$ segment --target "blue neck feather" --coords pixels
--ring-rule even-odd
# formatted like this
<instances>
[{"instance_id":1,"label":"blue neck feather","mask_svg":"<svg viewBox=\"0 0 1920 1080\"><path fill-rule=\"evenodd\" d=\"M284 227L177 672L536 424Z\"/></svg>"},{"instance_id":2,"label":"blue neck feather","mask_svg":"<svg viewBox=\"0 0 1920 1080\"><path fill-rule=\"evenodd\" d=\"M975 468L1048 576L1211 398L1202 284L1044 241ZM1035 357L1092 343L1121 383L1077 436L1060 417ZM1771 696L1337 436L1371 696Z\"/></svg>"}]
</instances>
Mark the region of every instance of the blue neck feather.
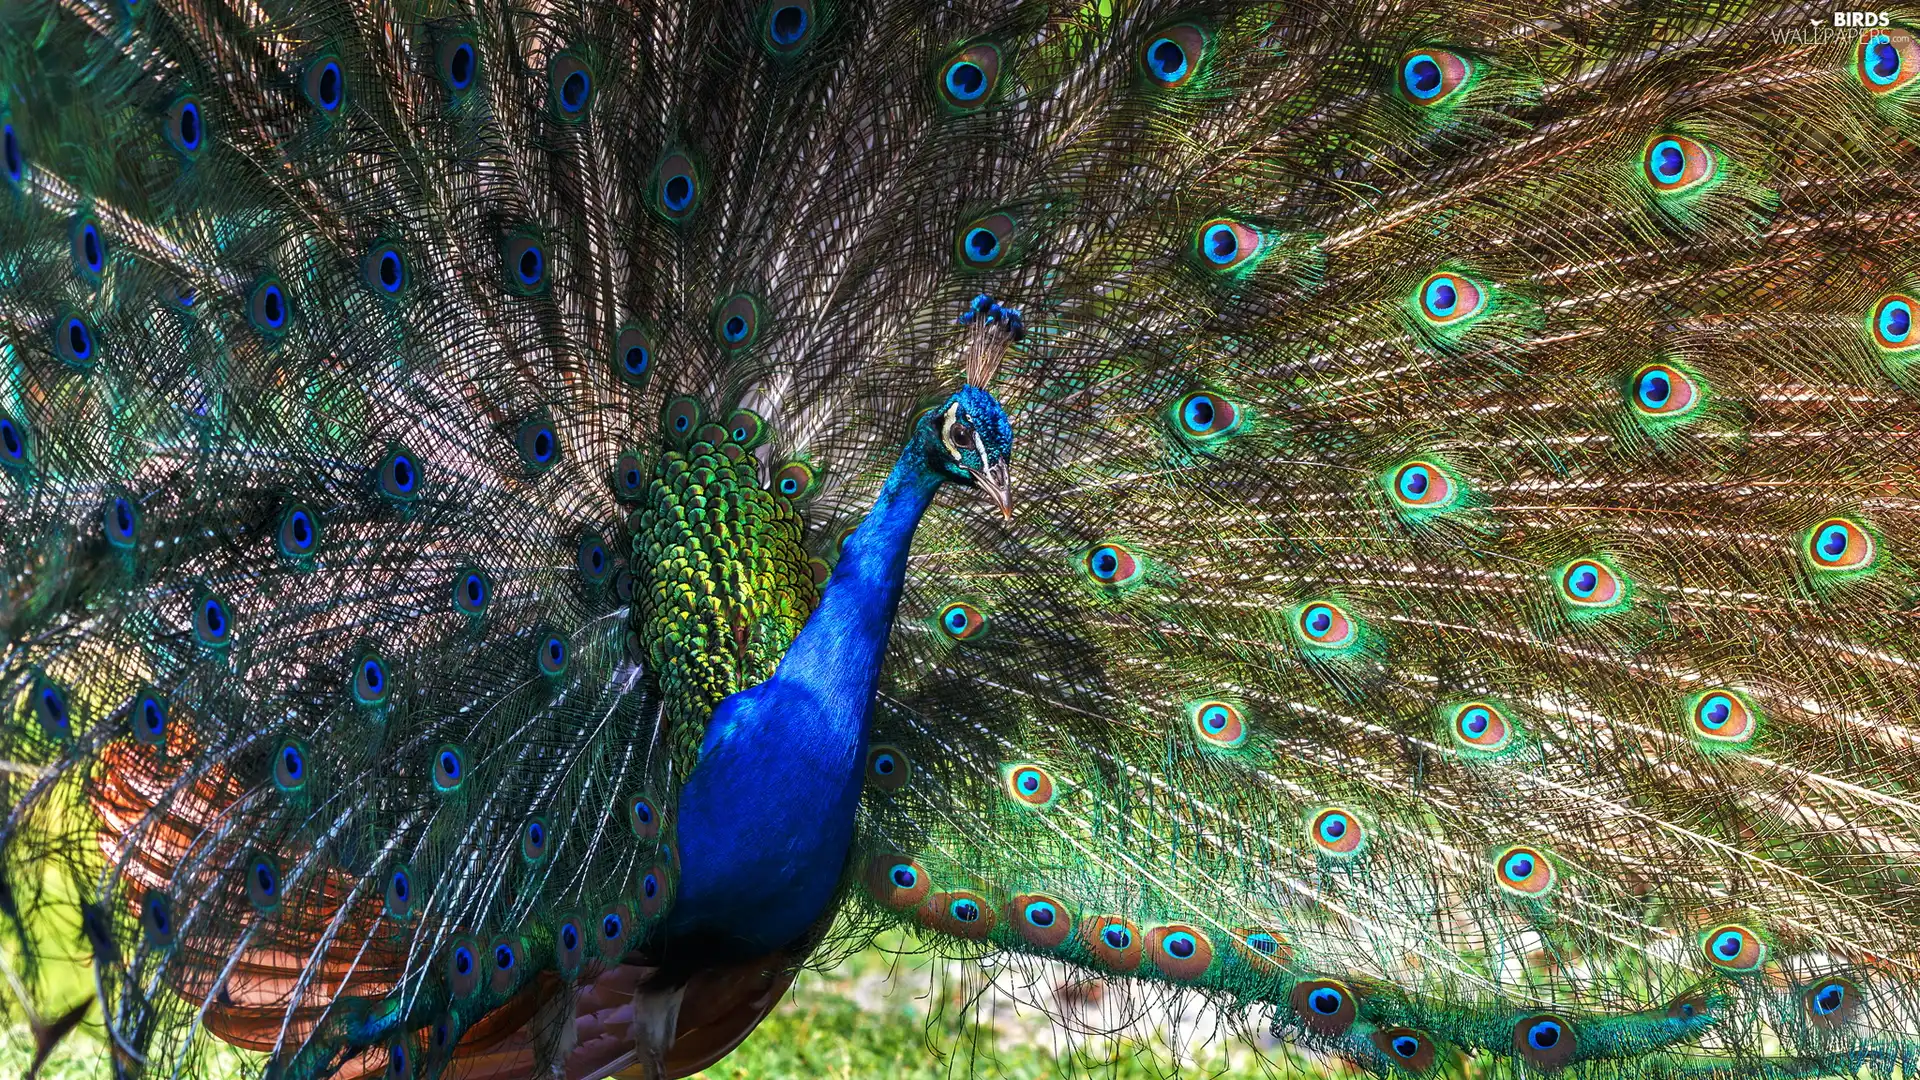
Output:
<instances>
[{"instance_id":1,"label":"blue neck feather","mask_svg":"<svg viewBox=\"0 0 1920 1080\"><path fill-rule=\"evenodd\" d=\"M910 441L865 520L846 542L820 602L768 681L728 697L717 707L706 730L699 762L678 798L676 831L683 871L664 937L667 963L688 968L761 955L795 942L825 912L841 877L862 785L873 698L903 583L914 531L944 478L930 465L924 428Z\"/></svg>"}]
</instances>

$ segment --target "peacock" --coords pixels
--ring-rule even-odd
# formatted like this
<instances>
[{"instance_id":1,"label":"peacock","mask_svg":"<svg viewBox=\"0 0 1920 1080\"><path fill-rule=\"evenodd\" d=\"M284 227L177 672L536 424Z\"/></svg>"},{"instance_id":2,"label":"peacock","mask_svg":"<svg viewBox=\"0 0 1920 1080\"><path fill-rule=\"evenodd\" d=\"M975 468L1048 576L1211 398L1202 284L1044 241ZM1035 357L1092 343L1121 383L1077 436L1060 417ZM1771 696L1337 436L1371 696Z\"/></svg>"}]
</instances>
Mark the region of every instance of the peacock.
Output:
<instances>
[{"instance_id":1,"label":"peacock","mask_svg":"<svg viewBox=\"0 0 1920 1080\"><path fill-rule=\"evenodd\" d=\"M201 1077L218 1042L258 1052L271 1079L684 1077L739 1046L808 963L896 930L963 961L1051 964L1208 1000L1240 1023L1369 1073L1666 1078L1914 1076L1920 1046L1920 10L1700 0L10 0L0 22L0 923L43 1053L84 1017L105 1029L114 1077ZM56 998L40 976L65 948L91 961L91 996Z\"/></svg>"}]
</instances>

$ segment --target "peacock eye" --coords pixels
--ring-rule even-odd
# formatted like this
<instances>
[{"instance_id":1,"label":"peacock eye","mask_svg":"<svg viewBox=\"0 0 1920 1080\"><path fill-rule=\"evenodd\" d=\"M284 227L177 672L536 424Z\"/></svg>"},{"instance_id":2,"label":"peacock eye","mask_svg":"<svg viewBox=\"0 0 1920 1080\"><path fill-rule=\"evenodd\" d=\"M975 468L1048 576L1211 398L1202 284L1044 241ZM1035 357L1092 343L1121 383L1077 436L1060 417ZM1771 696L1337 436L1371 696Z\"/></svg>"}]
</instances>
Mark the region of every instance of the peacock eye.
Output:
<instances>
[{"instance_id":1,"label":"peacock eye","mask_svg":"<svg viewBox=\"0 0 1920 1080\"><path fill-rule=\"evenodd\" d=\"M1453 96L1471 77L1472 65L1464 56L1438 48L1411 51L1402 57L1396 88L1406 101L1419 107L1432 107Z\"/></svg>"},{"instance_id":2,"label":"peacock eye","mask_svg":"<svg viewBox=\"0 0 1920 1080\"><path fill-rule=\"evenodd\" d=\"M1857 45L1855 62L1856 74L1863 89L1874 95L1883 95L1907 86L1920 72L1920 42L1909 29L1897 26L1869 30L1863 33Z\"/></svg>"},{"instance_id":3,"label":"peacock eye","mask_svg":"<svg viewBox=\"0 0 1920 1080\"><path fill-rule=\"evenodd\" d=\"M972 112L983 106L992 96L999 76L1002 60L1000 49L989 43L979 43L963 50L948 60L936 80L937 89L948 108L956 112Z\"/></svg>"},{"instance_id":4,"label":"peacock eye","mask_svg":"<svg viewBox=\"0 0 1920 1080\"><path fill-rule=\"evenodd\" d=\"M1643 157L1643 172L1657 192L1668 194L1692 188L1712 178L1716 169L1715 155L1707 146L1685 136L1670 135L1655 137L1646 147Z\"/></svg>"}]
</instances>

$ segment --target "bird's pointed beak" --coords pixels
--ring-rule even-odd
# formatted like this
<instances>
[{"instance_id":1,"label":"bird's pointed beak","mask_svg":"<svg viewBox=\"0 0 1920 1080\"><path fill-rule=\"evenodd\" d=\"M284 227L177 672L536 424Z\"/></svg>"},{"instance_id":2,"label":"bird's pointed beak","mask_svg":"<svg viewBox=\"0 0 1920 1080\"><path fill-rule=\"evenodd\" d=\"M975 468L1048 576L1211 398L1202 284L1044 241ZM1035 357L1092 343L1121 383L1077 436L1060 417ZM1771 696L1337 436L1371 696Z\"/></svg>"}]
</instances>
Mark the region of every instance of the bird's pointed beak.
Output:
<instances>
[{"instance_id":1,"label":"bird's pointed beak","mask_svg":"<svg viewBox=\"0 0 1920 1080\"><path fill-rule=\"evenodd\" d=\"M1009 465L1005 462L991 463L983 470L974 472L973 477L976 486L984 492L1001 511L1005 520L1010 521L1012 516L1012 505L1009 475Z\"/></svg>"}]
</instances>

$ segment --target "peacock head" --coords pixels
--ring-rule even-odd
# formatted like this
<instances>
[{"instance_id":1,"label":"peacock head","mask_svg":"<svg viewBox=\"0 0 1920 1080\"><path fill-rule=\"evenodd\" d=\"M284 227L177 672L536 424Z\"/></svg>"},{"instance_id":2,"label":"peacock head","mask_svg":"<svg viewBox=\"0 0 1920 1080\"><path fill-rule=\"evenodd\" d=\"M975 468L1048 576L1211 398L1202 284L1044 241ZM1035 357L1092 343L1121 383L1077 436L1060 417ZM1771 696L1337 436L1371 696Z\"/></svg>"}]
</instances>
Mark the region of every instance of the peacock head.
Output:
<instances>
[{"instance_id":1,"label":"peacock head","mask_svg":"<svg viewBox=\"0 0 1920 1080\"><path fill-rule=\"evenodd\" d=\"M921 443L926 448L930 467L945 480L975 487L994 502L1008 520L1012 512L1009 472L1013 432L1003 407L988 391L968 384L950 398L942 408L930 412L922 422Z\"/></svg>"}]
</instances>

